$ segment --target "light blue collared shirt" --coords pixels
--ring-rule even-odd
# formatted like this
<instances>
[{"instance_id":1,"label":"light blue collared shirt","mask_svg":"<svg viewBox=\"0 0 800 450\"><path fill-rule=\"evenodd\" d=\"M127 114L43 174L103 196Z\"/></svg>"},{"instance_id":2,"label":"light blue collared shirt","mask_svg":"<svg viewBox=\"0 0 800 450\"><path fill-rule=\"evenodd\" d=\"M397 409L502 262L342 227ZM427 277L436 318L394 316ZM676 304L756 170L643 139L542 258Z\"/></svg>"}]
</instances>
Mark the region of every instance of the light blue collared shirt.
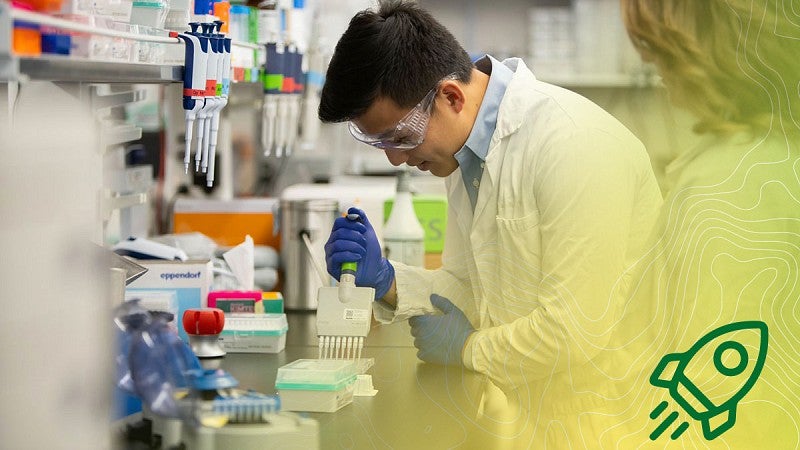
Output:
<instances>
[{"instance_id":1,"label":"light blue collared shirt","mask_svg":"<svg viewBox=\"0 0 800 450\"><path fill-rule=\"evenodd\" d=\"M499 108L507 87L513 75L513 71L502 63L491 56L487 55L475 62L476 68L490 76L489 82L474 124L470 134L465 144L454 156L458 162L460 168L463 181L473 209L475 209L483 170L491 139L496 127Z\"/></svg>"}]
</instances>

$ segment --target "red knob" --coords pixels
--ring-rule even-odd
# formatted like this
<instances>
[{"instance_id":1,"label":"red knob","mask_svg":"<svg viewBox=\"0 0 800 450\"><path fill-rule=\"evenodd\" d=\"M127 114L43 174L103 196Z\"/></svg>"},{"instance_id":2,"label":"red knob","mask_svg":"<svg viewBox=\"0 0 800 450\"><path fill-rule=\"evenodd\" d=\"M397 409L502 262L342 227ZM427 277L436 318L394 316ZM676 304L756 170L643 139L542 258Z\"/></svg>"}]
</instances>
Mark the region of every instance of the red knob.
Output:
<instances>
[{"instance_id":1,"label":"red knob","mask_svg":"<svg viewBox=\"0 0 800 450\"><path fill-rule=\"evenodd\" d=\"M189 309L184 312L183 317L183 327L187 334L194 335L215 335L220 333L224 327L224 313L221 309L213 308L204 308L202 309Z\"/></svg>"}]
</instances>

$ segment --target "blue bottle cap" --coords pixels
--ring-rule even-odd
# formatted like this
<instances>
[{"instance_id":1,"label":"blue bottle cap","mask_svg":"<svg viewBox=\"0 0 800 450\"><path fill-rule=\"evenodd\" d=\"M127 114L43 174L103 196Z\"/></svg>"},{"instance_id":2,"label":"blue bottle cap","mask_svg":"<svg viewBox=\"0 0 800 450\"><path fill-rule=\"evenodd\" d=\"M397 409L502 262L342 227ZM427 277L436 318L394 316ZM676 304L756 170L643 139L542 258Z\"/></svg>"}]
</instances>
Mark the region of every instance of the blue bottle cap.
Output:
<instances>
[{"instance_id":1,"label":"blue bottle cap","mask_svg":"<svg viewBox=\"0 0 800 450\"><path fill-rule=\"evenodd\" d=\"M195 0L194 9L194 14L201 15L212 14L213 10L213 0Z\"/></svg>"}]
</instances>

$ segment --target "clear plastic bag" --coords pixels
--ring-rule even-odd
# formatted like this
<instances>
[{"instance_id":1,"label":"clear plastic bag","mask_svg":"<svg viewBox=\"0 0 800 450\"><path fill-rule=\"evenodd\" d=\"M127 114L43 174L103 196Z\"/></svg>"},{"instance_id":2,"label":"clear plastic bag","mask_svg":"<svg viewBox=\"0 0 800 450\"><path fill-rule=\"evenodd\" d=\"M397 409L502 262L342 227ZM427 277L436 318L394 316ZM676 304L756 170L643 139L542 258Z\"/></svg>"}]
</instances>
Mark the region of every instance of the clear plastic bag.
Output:
<instances>
[{"instance_id":1,"label":"clear plastic bag","mask_svg":"<svg viewBox=\"0 0 800 450\"><path fill-rule=\"evenodd\" d=\"M145 405L156 414L166 417L181 418L181 413L178 401L179 394L188 390L190 377L202 371L200 363L188 345L182 341L169 325L172 315L168 313L150 313L139 306L137 301L133 300L121 305L115 317L115 323L124 334L121 352L116 358L118 372L117 385L140 398Z\"/></svg>"}]
</instances>

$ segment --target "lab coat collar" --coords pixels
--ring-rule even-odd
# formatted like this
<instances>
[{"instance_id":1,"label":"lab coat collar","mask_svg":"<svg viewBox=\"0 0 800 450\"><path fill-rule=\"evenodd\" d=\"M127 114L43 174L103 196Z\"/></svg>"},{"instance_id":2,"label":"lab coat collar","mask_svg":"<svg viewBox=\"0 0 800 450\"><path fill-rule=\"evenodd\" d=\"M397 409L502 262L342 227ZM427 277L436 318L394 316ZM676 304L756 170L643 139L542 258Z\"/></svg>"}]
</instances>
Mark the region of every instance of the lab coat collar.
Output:
<instances>
[{"instance_id":1,"label":"lab coat collar","mask_svg":"<svg viewBox=\"0 0 800 450\"><path fill-rule=\"evenodd\" d=\"M500 111L498 115L496 131L492 139L493 141L502 139L515 132L519 129L526 115L519 112L530 107L531 102L526 99L530 92L530 84L536 81L535 77L520 58L510 58L501 62L515 73L507 87L506 93L500 106Z\"/></svg>"},{"instance_id":2,"label":"lab coat collar","mask_svg":"<svg viewBox=\"0 0 800 450\"><path fill-rule=\"evenodd\" d=\"M486 213L487 205L491 202L498 182L498 177L505 151L509 151L500 146L501 141L519 130L524 120L530 120L526 111L532 103L527 97L533 92L532 84L537 81L535 77L520 58L511 58L503 61L503 64L510 68L514 73L499 108L496 130L491 139L489 152L486 159L485 166L474 214L471 222L473 226Z\"/></svg>"}]
</instances>

